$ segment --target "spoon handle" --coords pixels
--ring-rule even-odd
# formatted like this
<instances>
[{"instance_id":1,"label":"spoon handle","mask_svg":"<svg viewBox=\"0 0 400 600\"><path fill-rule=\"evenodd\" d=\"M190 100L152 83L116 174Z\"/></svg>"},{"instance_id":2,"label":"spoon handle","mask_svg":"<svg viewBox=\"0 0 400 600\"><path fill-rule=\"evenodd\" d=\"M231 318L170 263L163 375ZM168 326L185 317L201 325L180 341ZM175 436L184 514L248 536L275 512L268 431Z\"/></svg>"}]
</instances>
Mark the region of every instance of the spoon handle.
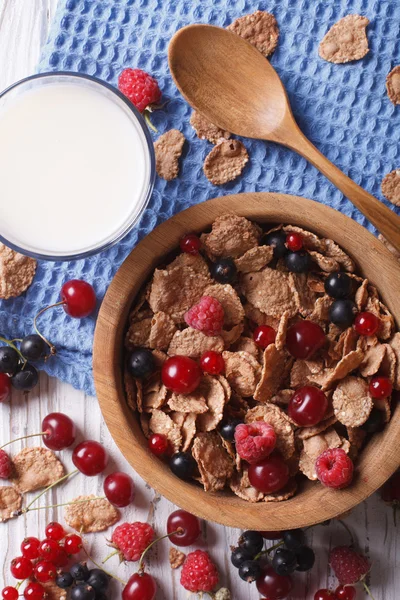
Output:
<instances>
[{"instance_id":1,"label":"spoon handle","mask_svg":"<svg viewBox=\"0 0 400 600\"><path fill-rule=\"evenodd\" d=\"M297 127L296 135L292 135L289 142L285 140L285 144L308 160L336 186L369 220L396 249L400 252L400 217L380 201L363 189L347 176L324 156L304 135Z\"/></svg>"}]
</instances>

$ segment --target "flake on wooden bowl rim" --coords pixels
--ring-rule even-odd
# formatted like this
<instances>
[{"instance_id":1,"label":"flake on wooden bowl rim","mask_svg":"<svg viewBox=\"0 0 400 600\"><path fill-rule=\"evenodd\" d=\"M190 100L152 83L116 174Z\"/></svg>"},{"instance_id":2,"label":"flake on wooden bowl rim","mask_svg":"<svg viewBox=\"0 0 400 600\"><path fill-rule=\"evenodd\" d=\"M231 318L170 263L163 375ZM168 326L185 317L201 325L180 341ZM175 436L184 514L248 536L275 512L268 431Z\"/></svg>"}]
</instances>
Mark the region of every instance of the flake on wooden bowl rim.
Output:
<instances>
[{"instance_id":1,"label":"flake on wooden bowl rim","mask_svg":"<svg viewBox=\"0 0 400 600\"><path fill-rule=\"evenodd\" d=\"M400 332L396 332L393 336L389 343L395 354L396 358L396 367L394 381L394 389L399 390L400 388Z\"/></svg>"},{"instance_id":2,"label":"flake on wooden bowl rim","mask_svg":"<svg viewBox=\"0 0 400 600\"><path fill-rule=\"evenodd\" d=\"M369 52L368 39L366 35L366 28L369 23L369 19L367 17L354 14L350 14L342 18L331 27L320 43L319 48L319 56L329 62L338 64L362 59Z\"/></svg>"},{"instance_id":3,"label":"flake on wooden bowl rim","mask_svg":"<svg viewBox=\"0 0 400 600\"><path fill-rule=\"evenodd\" d=\"M223 140L215 146L207 156L204 162L203 169L205 175L210 182L214 185L222 185L234 180L241 174L249 159L249 156L246 148L242 142L238 140Z\"/></svg>"},{"instance_id":4,"label":"flake on wooden bowl rim","mask_svg":"<svg viewBox=\"0 0 400 600\"><path fill-rule=\"evenodd\" d=\"M253 503L259 502L264 499L264 494L252 486L249 481L247 467L245 467L242 473L235 472L231 478L229 482L230 489L239 497L244 500Z\"/></svg>"},{"instance_id":5,"label":"flake on wooden bowl rim","mask_svg":"<svg viewBox=\"0 0 400 600\"><path fill-rule=\"evenodd\" d=\"M21 254L9 248L0 242L0 299L7 299L19 296L28 289L32 282L35 275L37 264L36 260L27 256Z\"/></svg>"},{"instance_id":6,"label":"flake on wooden bowl rim","mask_svg":"<svg viewBox=\"0 0 400 600\"><path fill-rule=\"evenodd\" d=\"M103 531L115 524L120 518L120 513L106 498L97 498L93 495L81 495L73 500L77 504L71 504L66 507L64 513L64 518L67 525L81 533L91 533Z\"/></svg>"},{"instance_id":7,"label":"flake on wooden bowl rim","mask_svg":"<svg viewBox=\"0 0 400 600\"><path fill-rule=\"evenodd\" d=\"M54 483L64 475L65 471L63 465L54 452L46 448L40 447L25 448L13 457L13 474L10 480L17 490L22 493L34 491L44 488Z\"/></svg>"},{"instance_id":8,"label":"flake on wooden bowl rim","mask_svg":"<svg viewBox=\"0 0 400 600\"><path fill-rule=\"evenodd\" d=\"M160 136L154 143L154 147L156 163L156 170L158 175L162 178L168 181L177 178L179 171L179 159L182 153L185 140L184 136L178 129L171 129Z\"/></svg>"},{"instance_id":9,"label":"flake on wooden bowl rim","mask_svg":"<svg viewBox=\"0 0 400 600\"><path fill-rule=\"evenodd\" d=\"M198 111L194 110L190 118L190 123L199 138L203 140L207 140L212 143L216 144L222 139L228 139L231 137L231 133L223 129L212 123L204 116Z\"/></svg>"},{"instance_id":10,"label":"flake on wooden bowl rim","mask_svg":"<svg viewBox=\"0 0 400 600\"><path fill-rule=\"evenodd\" d=\"M237 19L230 24L227 29L237 34L251 44L266 57L270 56L277 47L279 36L279 29L277 21L273 14L258 10L253 13L245 15Z\"/></svg>"},{"instance_id":11,"label":"flake on wooden bowl rim","mask_svg":"<svg viewBox=\"0 0 400 600\"><path fill-rule=\"evenodd\" d=\"M274 493L265 495L264 498L264 502L279 502L287 500L295 495L297 491L298 486L296 481L293 476L284 487L280 490Z\"/></svg>"}]
</instances>

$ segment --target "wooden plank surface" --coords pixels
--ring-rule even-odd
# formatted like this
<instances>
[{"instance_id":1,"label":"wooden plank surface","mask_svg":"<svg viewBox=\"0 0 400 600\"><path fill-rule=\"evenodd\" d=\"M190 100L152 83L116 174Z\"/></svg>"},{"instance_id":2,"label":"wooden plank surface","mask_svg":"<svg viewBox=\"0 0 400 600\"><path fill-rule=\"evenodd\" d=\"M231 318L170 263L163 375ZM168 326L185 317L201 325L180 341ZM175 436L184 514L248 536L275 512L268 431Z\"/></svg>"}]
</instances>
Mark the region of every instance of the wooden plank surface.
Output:
<instances>
[{"instance_id":1,"label":"wooden plank surface","mask_svg":"<svg viewBox=\"0 0 400 600\"><path fill-rule=\"evenodd\" d=\"M130 469L116 448L103 421L95 398L88 397L69 386L41 374L40 384L28 398L16 393L12 398L10 405L0 405L0 445L12 438L39 431L42 418L51 411L62 411L73 417L79 428L79 438L100 440L109 450L111 458L108 471ZM45 42L50 21L58 0L3 0L0 4L0 89L35 71L41 45ZM396 568L400 550L399 535L393 524L392 512L375 496L358 507L345 521L355 532L361 549L370 556L374 564L371 577L371 585L375 600L398 600L400 596L400 577ZM295 574L295 588L290 600L312 600L314 592L320 587L334 587L335 581L327 566L328 550L339 543L348 543L348 536L340 524L333 523L326 527L318 526L307 533L309 542L317 553L317 563L310 574ZM9 561L19 554L19 544L26 535L43 537L45 525L52 520L63 520L63 508L36 511L0 526L0 588L13 582L9 570ZM233 590L233 598L240 600L255 600L260 597L255 587L241 581L229 561L230 546L237 542L240 531L203 523L203 540L199 545L208 549L219 566L222 582ZM123 521L148 520L160 535L165 531L166 519L174 506L153 492L137 475L133 474L137 487L135 506L122 512ZM171 572L168 560L169 543L163 540L150 556L149 569L160 585L156 600L185 600L189 595L179 584L179 572ZM101 478L86 478L79 475L39 501L41 506L69 501L79 494L102 494ZM86 540L89 550L96 559L103 559L108 553L105 538L110 535L106 533L87 535ZM117 558L112 558L107 567L124 579L136 570L134 564L118 566ZM70 451L63 451L61 457L67 469L72 469ZM120 597L117 584L109 595L112 599ZM24 447L24 443L16 443L12 448L12 454ZM357 596L360 600L366 596L360 588ZM29 445L40 444L31 439Z\"/></svg>"}]
</instances>

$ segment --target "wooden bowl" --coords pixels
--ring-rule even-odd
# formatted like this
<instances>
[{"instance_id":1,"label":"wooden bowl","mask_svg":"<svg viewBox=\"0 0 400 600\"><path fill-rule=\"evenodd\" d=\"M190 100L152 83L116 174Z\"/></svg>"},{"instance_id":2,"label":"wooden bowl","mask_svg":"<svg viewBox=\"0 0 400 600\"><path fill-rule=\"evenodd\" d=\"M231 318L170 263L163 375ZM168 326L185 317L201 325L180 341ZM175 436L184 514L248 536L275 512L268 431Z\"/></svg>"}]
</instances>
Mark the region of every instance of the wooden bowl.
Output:
<instances>
[{"instance_id":1,"label":"wooden bowl","mask_svg":"<svg viewBox=\"0 0 400 600\"><path fill-rule=\"evenodd\" d=\"M376 238L354 221L331 208L303 198L273 193L248 193L217 198L189 208L160 225L143 240L131 253L120 268L110 286L102 304L97 323L94 346L94 374L97 393L103 415L116 444L137 473L158 492L179 506L205 519L241 529L282 530L307 526L333 518L351 509L372 494L390 477L400 464L400 410L398 406L389 424L381 434L375 434L361 454L354 483L347 490L337 491L328 489L317 483L304 481L295 497L280 503L248 503L230 492L206 493L198 485L182 481L172 474L165 464L150 453L138 421L127 406L124 393L122 371L123 339L130 307L142 285L166 254L177 247L180 239L188 231L202 232L208 228L217 216L230 211L259 222L295 224L335 240L356 260L358 268L379 289L383 299L399 323L400 319L400 305L398 301L400 270L398 262Z\"/></svg>"}]
</instances>

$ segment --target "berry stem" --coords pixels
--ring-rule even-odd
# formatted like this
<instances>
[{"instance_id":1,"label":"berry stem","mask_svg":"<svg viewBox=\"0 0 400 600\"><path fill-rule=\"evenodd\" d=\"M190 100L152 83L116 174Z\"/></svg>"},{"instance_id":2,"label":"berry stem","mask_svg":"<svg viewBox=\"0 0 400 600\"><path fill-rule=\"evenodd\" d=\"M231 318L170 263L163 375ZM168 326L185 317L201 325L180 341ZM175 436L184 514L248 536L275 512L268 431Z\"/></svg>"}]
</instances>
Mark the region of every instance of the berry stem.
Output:
<instances>
[{"instance_id":1,"label":"berry stem","mask_svg":"<svg viewBox=\"0 0 400 600\"><path fill-rule=\"evenodd\" d=\"M365 581L362 581L363 587L364 585L365 590L370 598L373 600L374 600L374 598L368 586Z\"/></svg>"},{"instance_id":2,"label":"berry stem","mask_svg":"<svg viewBox=\"0 0 400 600\"><path fill-rule=\"evenodd\" d=\"M22 509L22 513L30 512L34 510L40 510L45 509L56 508L66 506L74 505L82 503L89 502L96 500L101 500L107 498L104 496L100 496L98 497L97 497L81 500L74 501L63 503L52 505L35 507L27 509Z\"/></svg>"},{"instance_id":3,"label":"berry stem","mask_svg":"<svg viewBox=\"0 0 400 600\"><path fill-rule=\"evenodd\" d=\"M24 436L11 440L5 444L0 447L0 449L2 449L11 444L15 442L20 441L31 438L35 437L42 436L46 435L48 432L44 432L36 434L32 434L25 436Z\"/></svg>"},{"instance_id":4,"label":"berry stem","mask_svg":"<svg viewBox=\"0 0 400 600\"><path fill-rule=\"evenodd\" d=\"M145 121L148 126L153 132L158 133L158 131L156 127L152 124L150 117L150 112L148 108L147 107L143 113L143 116Z\"/></svg>"},{"instance_id":5,"label":"berry stem","mask_svg":"<svg viewBox=\"0 0 400 600\"><path fill-rule=\"evenodd\" d=\"M350 537L351 541L350 546L355 546L355 540L354 535L350 528L349 527L344 521L339 518L338 520L337 518L337 522L341 524L342 527L346 530Z\"/></svg>"},{"instance_id":6,"label":"berry stem","mask_svg":"<svg viewBox=\"0 0 400 600\"><path fill-rule=\"evenodd\" d=\"M27 507L22 510L23 514L31 510L31 506L42 496L51 489L60 483L69 478L77 474L80 471L77 469L73 471L69 473L68 473L47 487L30 502Z\"/></svg>"},{"instance_id":7,"label":"berry stem","mask_svg":"<svg viewBox=\"0 0 400 600\"><path fill-rule=\"evenodd\" d=\"M260 552L255 556L253 560L258 560L262 555L267 554L267 555L274 550L280 547L284 544L283 540L280 541L269 548Z\"/></svg>"},{"instance_id":8,"label":"berry stem","mask_svg":"<svg viewBox=\"0 0 400 600\"><path fill-rule=\"evenodd\" d=\"M37 321L40 316L50 309L60 306L65 304L65 301L61 301L54 304L48 306L39 311L35 317L33 322L34 328L36 332L43 341L49 346L50 350L50 355L55 355L57 351L56 347L43 335L42 335L37 326Z\"/></svg>"},{"instance_id":9,"label":"berry stem","mask_svg":"<svg viewBox=\"0 0 400 600\"><path fill-rule=\"evenodd\" d=\"M118 554L119 554L119 550L114 550L108 555L106 557L102 562L102 564L105 564L109 559Z\"/></svg>"},{"instance_id":10,"label":"berry stem","mask_svg":"<svg viewBox=\"0 0 400 600\"><path fill-rule=\"evenodd\" d=\"M21 352L15 345L12 341L9 340L2 336L0 336L0 341L5 343L9 346L14 350L15 350L25 365L27 361L26 359Z\"/></svg>"},{"instance_id":11,"label":"berry stem","mask_svg":"<svg viewBox=\"0 0 400 600\"><path fill-rule=\"evenodd\" d=\"M18 591L19 589L23 584L26 580L22 580L18 582L15 586L15 587Z\"/></svg>"},{"instance_id":12,"label":"berry stem","mask_svg":"<svg viewBox=\"0 0 400 600\"><path fill-rule=\"evenodd\" d=\"M144 570L144 563L143 565L144 558L146 554L155 544L164 539L168 538L173 535L177 534L182 530L178 529L177 530L163 536L157 538L150 543L144 551L141 556L139 562L138 569L138 573L142 573Z\"/></svg>"},{"instance_id":13,"label":"berry stem","mask_svg":"<svg viewBox=\"0 0 400 600\"><path fill-rule=\"evenodd\" d=\"M93 559L89 554L85 546L83 544L82 548L84 552L88 558L94 565L105 573L110 577L115 579L121 583L122 585L126 586L126 582L121 579L117 576L111 573L106 570L96 562ZM104 562L103 560L102 565Z\"/></svg>"}]
</instances>

